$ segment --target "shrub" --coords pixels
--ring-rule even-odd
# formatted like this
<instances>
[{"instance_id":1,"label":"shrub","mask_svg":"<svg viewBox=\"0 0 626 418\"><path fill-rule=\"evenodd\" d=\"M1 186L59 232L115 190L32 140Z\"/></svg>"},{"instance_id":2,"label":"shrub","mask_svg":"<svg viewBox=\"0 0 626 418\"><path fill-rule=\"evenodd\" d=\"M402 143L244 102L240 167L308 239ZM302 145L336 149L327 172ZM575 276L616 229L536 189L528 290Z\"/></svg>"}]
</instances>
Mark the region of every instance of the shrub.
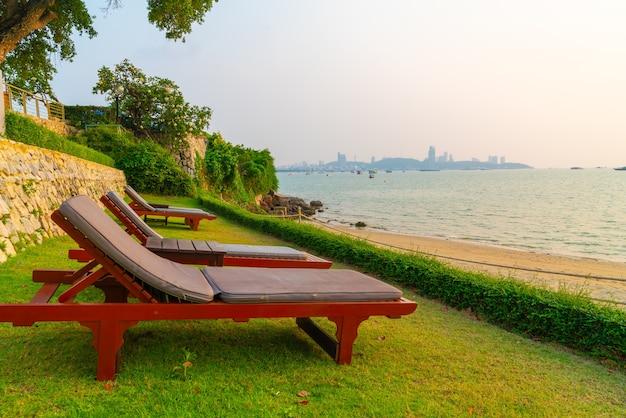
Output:
<instances>
[{"instance_id":1,"label":"shrub","mask_svg":"<svg viewBox=\"0 0 626 418\"><path fill-rule=\"evenodd\" d=\"M143 141L129 146L119 155L115 166L124 171L128 183L139 192L179 196L195 196L197 192L191 177L179 166L171 154L154 142L148 141Z\"/></svg>"},{"instance_id":2,"label":"shrub","mask_svg":"<svg viewBox=\"0 0 626 418\"><path fill-rule=\"evenodd\" d=\"M68 140L63 136L55 133L39 125L31 119L17 114L13 112L6 112L6 134L7 138L23 143L65 153L80 158L113 167L115 161L110 157L102 153L75 142Z\"/></svg>"},{"instance_id":3,"label":"shrub","mask_svg":"<svg viewBox=\"0 0 626 418\"><path fill-rule=\"evenodd\" d=\"M278 185L273 158L267 149L259 151L239 146L234 146L223 139L218 132L208 136L206 153L204 159L204 164L199 172L200 182L215 194L220 194L231 201L242 203L253 201L255 195L266 193L271 189L276 189Z\"/></svg>"},{"instance_id":4,"label":"shrub","mask_svg":"<svg viewBox=\"0 0 626 418\"><path fill-rule=\"evenodd\" d=\"M106 154L115 159L115 167L123 171L129 184L139 192L168 195L185 196L195 196L197 192L191 176L182 169L171 154L164 148L149 140L138 141L131 133L111 126L102 126L88 129L75 137L75 141L83 143Z\"/></svg>"},{"instance_id":5,"label":"shrub","mask_svg":"<svg viewBox=\"0 0 626 418\"><path fill-rule=\"evenodd\" d=\"M106 126L97 126L86 130L73 137L72 140L80 143L108 155L116 160L124 153L126 149L132 146L136 141L132 134L118 127Z\"/></svg>"}]
</instances>

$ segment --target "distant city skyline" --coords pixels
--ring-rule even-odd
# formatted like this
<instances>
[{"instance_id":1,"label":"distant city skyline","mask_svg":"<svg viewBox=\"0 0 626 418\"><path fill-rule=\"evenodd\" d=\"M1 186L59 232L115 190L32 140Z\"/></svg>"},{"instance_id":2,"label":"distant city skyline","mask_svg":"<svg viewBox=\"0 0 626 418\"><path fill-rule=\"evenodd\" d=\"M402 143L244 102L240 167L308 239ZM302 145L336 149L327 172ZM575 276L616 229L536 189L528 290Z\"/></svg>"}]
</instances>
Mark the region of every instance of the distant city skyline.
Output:
<instances>
[{"instance_id":1,"label":"distant city skyline","mask_svg":"<svg viewBox=\"0 0 626 418\"><path fill-rule=\"evenodd\" d=\"M429 147L425 158L418 158L402 156L387 156L377 159L374 155L369 158L369 164L374 164L382 160L400 158L412 159L429 163L440 163L455 162L453 155L445 151L438 156L436 152L436 147L431 145ZM337 160L329 161L320 160L316 162L309 162L305 160L288 164L278 165L282 168L295 167L317 167L322 166L336 162L339 165L363 164L368 163L366 160L353 160L349 160L346 153L337 152ZM483 160L477 157L473 157L468 160L462 160L460 161L479 162L485 162L491 164L506 164L506 156L489 155ZM523 162L516 163L527 164Z\"/></svg>"}]
</instances>

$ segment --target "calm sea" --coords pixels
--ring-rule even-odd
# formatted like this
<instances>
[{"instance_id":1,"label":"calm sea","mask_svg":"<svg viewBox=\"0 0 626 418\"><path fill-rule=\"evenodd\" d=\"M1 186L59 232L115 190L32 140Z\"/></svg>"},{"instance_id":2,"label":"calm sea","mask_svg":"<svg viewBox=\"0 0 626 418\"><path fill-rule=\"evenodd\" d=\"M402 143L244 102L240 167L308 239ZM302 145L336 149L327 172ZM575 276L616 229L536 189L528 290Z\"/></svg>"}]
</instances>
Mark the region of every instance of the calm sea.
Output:
<instances>
[{"instance_id":1,"label":"calm sea","mask_svg":"<svg viewBox=\"0 0 626 418\"><path fill-rule=\"evenodd\" d=\"M318 220L334 223L348 223L364 222L368 227L399 233L474 241L545 253L598 258L611 261L626 262L626 172L605 168L579 170L557 169L467 171L448 170L431 172L411 171L378 172L370 179L367 173L360 175L352 173L278 173L279 193L300 197L307 201L322 200L325 212L315 215Z\"/></svg>"}]
</instances>

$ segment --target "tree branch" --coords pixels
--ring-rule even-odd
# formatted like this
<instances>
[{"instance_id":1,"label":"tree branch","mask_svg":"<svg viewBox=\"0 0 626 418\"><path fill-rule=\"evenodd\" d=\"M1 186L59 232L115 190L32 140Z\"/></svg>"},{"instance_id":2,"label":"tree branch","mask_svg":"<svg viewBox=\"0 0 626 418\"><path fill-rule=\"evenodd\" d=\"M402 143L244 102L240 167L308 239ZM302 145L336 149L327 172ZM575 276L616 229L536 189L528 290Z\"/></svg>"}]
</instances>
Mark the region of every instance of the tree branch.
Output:
<instances>
[{"instance_id":1,"label":"tree branch","mask_svg":"<svg viewBox=\"0 0 626 418\"><path fill-rule=\"evenodd\" d=\"M26 37L30 32L43 28L52 21L58 17L50 8L55 5L55 0L31 0L24 3L17 0L6 0L6 6L7 8L0 19L0 62L2 62L11 51L15 49L20 40Z\"/></svg>"}]
</instances>

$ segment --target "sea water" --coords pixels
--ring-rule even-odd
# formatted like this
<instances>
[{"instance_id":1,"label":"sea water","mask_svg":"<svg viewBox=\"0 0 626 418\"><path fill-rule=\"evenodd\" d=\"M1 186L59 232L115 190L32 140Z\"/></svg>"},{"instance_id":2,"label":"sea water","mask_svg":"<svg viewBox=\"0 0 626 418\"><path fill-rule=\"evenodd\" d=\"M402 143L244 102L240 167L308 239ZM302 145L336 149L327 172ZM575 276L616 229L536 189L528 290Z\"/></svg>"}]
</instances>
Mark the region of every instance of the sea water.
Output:
<instances>
[{"instance_id":1,"label":"sea water","mask_svg":"<svg viewBox=\"0 0 626 418\"><path fill-rule=\"evenodd\" d=\"M608 168L582 169L464 170L377 172L371 179L368 174L344 173L278 173L279 193L302 198L306 201L319 200L323 203L323 212L316 213L315 218L321 222L351 224L363 222L367 227L405 234L474 241L544 253L593 258L626 263L626 171L618 171Z\"/></svg>"}]
</instances>

